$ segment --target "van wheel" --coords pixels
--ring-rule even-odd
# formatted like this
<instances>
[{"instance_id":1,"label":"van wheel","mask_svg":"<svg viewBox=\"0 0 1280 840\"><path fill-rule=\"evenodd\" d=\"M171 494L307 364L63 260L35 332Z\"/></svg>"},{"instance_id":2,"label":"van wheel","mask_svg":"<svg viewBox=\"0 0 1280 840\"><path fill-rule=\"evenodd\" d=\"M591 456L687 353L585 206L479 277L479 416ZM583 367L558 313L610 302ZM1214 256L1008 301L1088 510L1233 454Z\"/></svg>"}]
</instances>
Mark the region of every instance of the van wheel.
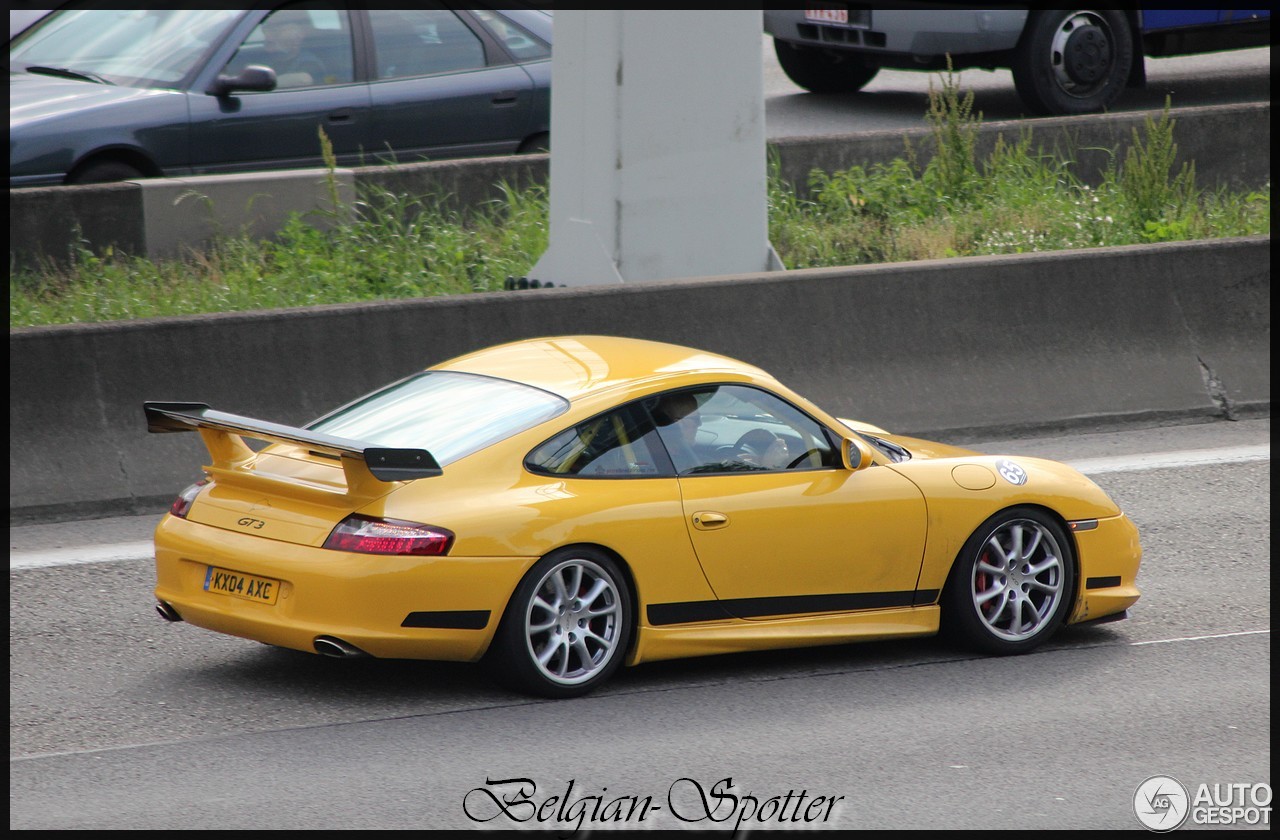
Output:
<instances>
[{"instance_id":1,"label":"van wheel","mask_svg":"<svg viewBox=\"0 0 1280 840\"><path fill-rule=\"evenodd\" d=\"M1048 10L1031 13L1011 64L1016 90L1028 110L1038 115L1067 115L1100 112L1113 104L1124 90L1134 61L1134 46L1131 30L1124 13L1117 10Z\"/></svg>"},{"instance_id":2,"label":"van wheel","mask_svg":"<svg viewBox=\"0 0 1280 840\"><path fill-rule=\"evenodd\" d=\"M825 94L858 92L878 74L879 67L868 63L853 52L810 48L775 39L774 45L779 64L791 81L797 85L811 92Z\"/></svg>"}]
</instances>

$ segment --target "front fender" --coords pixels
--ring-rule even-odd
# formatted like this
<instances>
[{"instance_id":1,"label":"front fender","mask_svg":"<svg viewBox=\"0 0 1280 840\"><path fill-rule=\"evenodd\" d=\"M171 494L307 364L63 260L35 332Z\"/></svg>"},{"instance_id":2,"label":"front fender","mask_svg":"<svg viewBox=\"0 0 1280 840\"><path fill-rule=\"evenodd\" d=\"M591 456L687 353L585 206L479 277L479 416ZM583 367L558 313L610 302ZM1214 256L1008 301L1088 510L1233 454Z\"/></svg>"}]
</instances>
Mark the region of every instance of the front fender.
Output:
<instances>
[{"instance_id":1,"label":"front fender","mask_svg":"<svg viewBox=\"0 0 1280 840\"><path fill-rule=\"evenodd\" d=\"M1119 506L1090 479L1065 464L1040 458L981 455L971 457L916 459L888 466L915 483L925 497L927 514L927 538L918 589L940 592L962 546L980 524L1000 510L1021 505L1031 505L1045 509L1065 522L1109 519L1122 515Z\"/></svg>"}]
</instances>

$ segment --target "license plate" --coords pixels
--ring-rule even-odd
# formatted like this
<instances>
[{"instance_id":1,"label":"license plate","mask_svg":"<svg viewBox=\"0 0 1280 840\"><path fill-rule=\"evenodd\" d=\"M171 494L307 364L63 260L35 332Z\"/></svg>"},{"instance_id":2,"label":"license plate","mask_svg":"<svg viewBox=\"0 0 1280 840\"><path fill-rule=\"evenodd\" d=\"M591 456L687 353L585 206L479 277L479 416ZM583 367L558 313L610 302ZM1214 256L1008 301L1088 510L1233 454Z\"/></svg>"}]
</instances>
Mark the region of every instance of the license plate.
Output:
<instances>
[{"instance_id":1,"label":"license plate","mask_svg":"<svg viewBox=\"0 0 1280 840\"><path fill-rule=\"evenodd\" d=\"M829 8L807 7L805 11L805 19L813 21L826 23L849 24L849 14L847 8Z\"/></svg>"},{"instance_id":2,"label":"license plate","mask_svg":"<svg viewBox=\"0 0 1280 840\"><path fill-rule=\"evenodd\" d=\"M851 10L846 7L835 8L810 6L805 9L805 20L826 24L836 24L854 27L870 27L871 15L870 10L860 9Z\"/></svg>"},{"instance_id":3,"label":"license plate","mask_svg":"<svg viewBox=\"0 0 1280 840\"><path fill-rule=\"evenodd\" d=\"M276 603L280 588L280 582L276 580L210 566L207 570L204 586L206 591L240 598L251 601L272 605Z\"/></svg>"}]
</instances>

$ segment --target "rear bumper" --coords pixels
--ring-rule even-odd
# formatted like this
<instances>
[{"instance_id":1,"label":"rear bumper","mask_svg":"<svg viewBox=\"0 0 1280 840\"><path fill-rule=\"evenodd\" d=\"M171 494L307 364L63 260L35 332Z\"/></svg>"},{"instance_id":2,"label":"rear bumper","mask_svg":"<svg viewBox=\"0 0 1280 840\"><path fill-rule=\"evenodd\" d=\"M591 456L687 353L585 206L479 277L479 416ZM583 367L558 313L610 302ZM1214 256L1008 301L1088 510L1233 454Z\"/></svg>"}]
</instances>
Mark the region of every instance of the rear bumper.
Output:
<instances>
[{"instance_id":1,"label":"rear bumper","mask_svg":"<svg viewBox=\"0 0 1280 840\"><path fill-rule=\"evenodd\" d=\"M172 606L183 621L213 631L313 653L317 637L335 638L375 657L464 661L473 661L484 655L516 583L537 558L483 557L407 557L353 554L259 538L167 516L156 530L156 598ZM277 582L274 604L206 591L206 577L210 566Z\"/></svg>"}]
</instances>

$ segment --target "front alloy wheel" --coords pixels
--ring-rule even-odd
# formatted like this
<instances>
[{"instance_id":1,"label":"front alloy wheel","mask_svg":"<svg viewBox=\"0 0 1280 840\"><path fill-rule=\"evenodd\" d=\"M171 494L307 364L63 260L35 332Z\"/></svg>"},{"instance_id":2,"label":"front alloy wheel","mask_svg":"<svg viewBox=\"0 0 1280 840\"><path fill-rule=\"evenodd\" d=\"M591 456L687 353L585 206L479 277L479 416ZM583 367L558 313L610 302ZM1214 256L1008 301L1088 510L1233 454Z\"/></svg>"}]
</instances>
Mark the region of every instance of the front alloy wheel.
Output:
<instances>
[{"instance_id":1,"label":"front alloy wheel","mask_svg":"<svg viewBox=\"0 0 1280 840\"><path fill-rule=\"evenodd\" d=\"M626 578L612 559L597 550L586 548L554 553L537 563L516 589L494 643L495 675L515 688L545 696L560 698L584 695L606 680L621 664L631 634L630 597Z\"/></svg>"},{"instance_id":2,"label":"front alloy wheel","mask_svg":"<svg viewBox=\"0 0 1280 840\"><path fill-rule=\"evenodd\" d=\"M1030 508L1009 510L992 517L970 537L958 558L945 592L944 618L953 634L973 648L993 654L1024 653L1046 641L1065 619L1073 589L1074 569L1070 545L1062 528L1046 514Z\"/></svg>"}]
</instances>

